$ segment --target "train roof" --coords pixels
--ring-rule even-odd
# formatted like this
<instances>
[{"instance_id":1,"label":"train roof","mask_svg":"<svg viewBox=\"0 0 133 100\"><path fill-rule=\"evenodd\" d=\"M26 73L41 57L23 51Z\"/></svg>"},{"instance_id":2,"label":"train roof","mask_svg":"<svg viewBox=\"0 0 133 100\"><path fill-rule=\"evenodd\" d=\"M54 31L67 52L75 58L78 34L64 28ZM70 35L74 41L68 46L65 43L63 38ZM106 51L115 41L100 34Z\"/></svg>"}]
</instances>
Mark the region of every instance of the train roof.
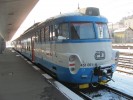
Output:
<instances>
[{"instance_id":1,"label":"train roof","mask_svg":"<svg viewBox=\"0 0 133 100\"><path fill-rule=\"evenodd\" d=\"M76 13L71 13L63 14L59 16L56 16L55 19L62 19L60 18L66 19L66 22L68 18L68 21L79 21L77 20L82 21L97 21L95 22L99 21L103 22L107 22L107 19L105 17L98 15L100 16L91 16L78 12L74 12ZM71 18L72 18L72 19L71 20ZM65 20L64 19L64 21L65 21Z\"/></svg>"},{"instance_id":2,"label":"train roof","mask_svg":"<svg viewBox=\"0 0 133 100\"><path fill-rule=\"evenodd\" d=\"M98 8L90 7L87 8L79 9L77 11L70 13L61 14L54 17L49 18L46 20L45 21L36 23L26 30L21 36L34 29L52 21L56 23L69 22L75 22L73 21L77 22L81 22L79 21L84 22L90 21L91 23L91 21L94 22L100 22L107 23L108 21L105 17L101 16Z\"/></svg>"},{"instance_id":3,"label":"train roof","mask_svg":"<svg viewBox=\"0 0 133 100\"><path fill-rule=\"evenodd\" d=\"M105 17L101 16L98 8L93 7L90 7L86 8L78 9L77 11L70 13L61 14L54 17L52 17L48 19L41 23L44 23L54 20L58 22L64 21L62 22L67 21L65 22L70 21L92 21L99 22L103 22L107 23L108 21Z\"/></svg>"},{"instance_id":4,"label":"train roof","mask_svg":"<svg viewBox=\"0 0 133 100\"><path fill-rule=\"evenodd\" d=\"M23 32L25 33L33 29L41 23L39 22L36 23L30 27L25 31Z\"/></svg>"}]
</instances>

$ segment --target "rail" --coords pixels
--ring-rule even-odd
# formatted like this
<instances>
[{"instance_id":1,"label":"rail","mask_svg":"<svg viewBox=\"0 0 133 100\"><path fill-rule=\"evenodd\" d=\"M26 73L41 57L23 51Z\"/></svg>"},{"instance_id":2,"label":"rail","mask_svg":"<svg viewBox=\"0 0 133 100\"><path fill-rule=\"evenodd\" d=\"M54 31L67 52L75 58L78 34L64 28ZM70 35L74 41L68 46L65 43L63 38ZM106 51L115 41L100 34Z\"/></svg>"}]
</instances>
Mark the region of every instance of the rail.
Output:
<instances>
[{"instance_id":1,"label":"rail","mask_svg":"<svg viewBox=\"0 0 133 100\"><path fill-rule=\"evenodd\" d=\"M119 72L128 74L133 75L133 44L114 44L112 45L113 49L115 49L119 50L120 54L119 61L118 62L117 69L115 69Z\"/></svg>"},{"instance_id":2,"label":"rail","mask_svg":"<svg viewBox=\"0 0 133 100\"><path fill-rule=\"evenodd\" d=\"M104 95L105 94L108 92L110 93L108 94L112 94L112 99L115 93L115 96L116 94L119 99L120 97L120 100L122 99L126 100L125 99L129 100L133 100L133 97L132 96L125 93L121 91L107 85L99 85L98 87L92 88L92 87L88 89L84 90L86 91L75 89L74 89L71 87L68 88L70 89L76 93L80 96L85 100L93 100L99 98L97 97L101 97L102 99L102 95L104 99L105 98ZM102 91L103 94L100 94L99 91ZM109 98L107 96L109 95L106 95L106 98ZM94 95L91 95L92 94Z\"/></svg>"},{"instance_id":3,"label":"rail","mask_svg":"<svg viewBox=\"0 0 133 100\"><path fill-rule=\"evenodd\" d=\"M128 100L133 100L133 96L127 94L112 87L106 85L102 85L104 88L114 93L127 99Z\"/></svg>"},{"instance_id":4,"label":"rail","mask_svg":"<svg viewBox=\"0 0 133 100\"><path fill-rule=\"evenodd\" d=\"M118 66L116 70L119 72L125 73L128 74L133 75L133 57L131 56L124 56L122 55L121 57L121 54L118 62Z\"/></svg>"}]
</instances>

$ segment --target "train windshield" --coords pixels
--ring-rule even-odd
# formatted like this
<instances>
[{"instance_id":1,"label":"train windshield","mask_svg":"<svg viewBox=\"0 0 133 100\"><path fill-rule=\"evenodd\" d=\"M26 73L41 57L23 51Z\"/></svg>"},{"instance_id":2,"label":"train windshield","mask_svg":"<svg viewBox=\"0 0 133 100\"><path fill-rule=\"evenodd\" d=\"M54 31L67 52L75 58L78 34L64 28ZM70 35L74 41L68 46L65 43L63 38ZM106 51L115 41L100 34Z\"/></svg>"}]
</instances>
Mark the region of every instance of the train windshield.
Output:
<instances>
[{"instance_id":1,"label":"train windshield","mask_svg":"<svg viewBox=\"0 0 133 100\"><path fill-rule=\"evenodd\" d=\"M109 38L110 38L109 32L108 29L107 24L101 23L96 23L96 27L98 36L98 38L106 38L104 39Z\"/></svg>"},{"instance_id":2,"label":"train windshield","mask_svg":"<svg viewBox=\"0 0 133 100\"><path fill-rule=\"evenodd\" d=\"M80 22L82 23L79 22L77 23L71 23L70 27L71 35L71 39L94 39L95 38L95 34L94 30L93 23L91 23L87 22L89 23L85 22L87 23Z\"/></svg>"}]
</instances>

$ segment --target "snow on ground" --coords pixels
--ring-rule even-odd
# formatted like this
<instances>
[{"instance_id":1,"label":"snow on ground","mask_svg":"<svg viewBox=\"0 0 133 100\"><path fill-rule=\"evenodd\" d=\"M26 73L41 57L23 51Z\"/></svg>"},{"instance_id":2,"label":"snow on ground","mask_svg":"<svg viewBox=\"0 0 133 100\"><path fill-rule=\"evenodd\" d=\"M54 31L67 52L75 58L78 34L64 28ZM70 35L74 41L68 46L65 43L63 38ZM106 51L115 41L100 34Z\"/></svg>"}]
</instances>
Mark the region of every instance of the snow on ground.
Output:
<instances>
[{"instance_id":1,"label":"snow on ground","mask_svg":"<svg viewBox=\"0 0 133 100\"><path fill-rule=\"evenodd\" d=\"M108 84L112 87L113 87L119 90L124 92L125 93L129 94L129 95L133 96L133 75L126 74L122 73L116 71L113 75L113 79L115 82L110 81Z\"/></svg>"},{"instance_id":2,"label":"snow on ground","mask_svg":"<svg viewBox=\"0 0 133 100\"><path fill-rule=\"evenodd\" d=\"M133 70L131 69L126 68L122 67L117 67L117 70L120 70L126 72L133 73Z\"/></svg>"},{"instance_id":3,"label":"snow on ground","mask_svg":"<svg viewBox=\"0 0 133 100\"><path fill-rule=\"evenodd\" d=\"M112 50L116 50L120 52L127 53L133 53L133 49L114 49Z\"/></svg>"},{"instance_id":4,"label":"snow on ground","mask_svg":"<svg viewBox=\"0 0 133 100\"><path fill-rule=\"evenodd\" d=\"M127 58L133 58L133 56L129 56L131 55L127 56L121 55L118 57Z\"/></svg>"},{"instance_id":5,"label":"snow on ground","mask_svg":"<svg viewBox=\"0 0 133 100\"><path fill-rule=\"evenodd\" d=\"M116 82L111 81L108 83L110 86L115 88L119 90L124 92L125 93L129 94L129 95L133 96L133 75L131 75L124 73L118 72L116 71L113 75L113 80ZM118 50L119 52L128 53L130 54L133 53L133 49L129 49L131 48L127 49L112 49L114 50ZM123 70L129 72L127 71L133 72L133 70L131 69L129 69L117 67L117 69ZM120 57L129 58L133 58L133 56L128 55L130 56L126 56L120 55ZM133 44L130 44L130 46L133 46ZM131 65L133 64L129 64L127 65ZM125 64L127 64L126 62ZM120 65L120 62L119 63Z\"/></svg>"},{"instance_id":6,"label":"snow on ground","mask_svg":"<svg viewBox=\"0 0 133 100\"><path fill-rule=\"evenodd\" d=\"M92 93L88 96L92 97L92 100L126 100L126 99L120 96L118 96L118 95L113 93L106 90L100 90L96 93Z\"/></svg>"},{"instance_id":7,"label":"snow on ground","mask_svg":"<svg viewBox=\"0 0 133 100\"><path fill-rule=\"evenodd\" d=\"M112 46L133 46L133 43L124 43L126 44L122 43L124 44L112 44Z\"/></svg>"},{"instance_id":8,"label":"snow on ground","mask_svg":"<svg viewBox=\"0 0 133 100\"><path fill-rule=\"evenodd\" d=\"M108 84L109 86L114 88L125 93L130 95L133 96L133 84L132 86L133 82L133 75L131 75L120 73L116 71L113 76L113 80L116 82L110 81ZM119 96L109 91L105 90L99 90L99 91L89 94L88 95L94 100L126 100L128 99L121 97L123 96Z\"/></svg>"}]
</instances>

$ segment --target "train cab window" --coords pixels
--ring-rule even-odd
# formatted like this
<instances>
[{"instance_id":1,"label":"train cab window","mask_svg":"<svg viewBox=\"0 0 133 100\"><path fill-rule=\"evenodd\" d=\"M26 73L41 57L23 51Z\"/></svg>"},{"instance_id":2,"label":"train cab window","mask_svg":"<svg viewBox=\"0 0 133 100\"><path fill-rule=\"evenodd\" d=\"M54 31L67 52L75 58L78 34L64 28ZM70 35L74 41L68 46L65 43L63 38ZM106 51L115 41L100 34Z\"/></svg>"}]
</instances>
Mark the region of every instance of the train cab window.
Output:
<instances>
[{"instance_id":1,"label":"train cab window","mask_svg":"<svg viewBox=\"0 0 133 100\"><path fill-rule=\"evenodd\" d=\"M69 39L69 30L68 23L64 23L59 25L58 36L58 40Z\"/></svg>"},{"instance_id":2,"label":"train cab window","mask_svg":"<svg viewBox=\"0 0 133 100\"><path fill-rule=\"evenodd\" d=\"M98 36L98 38L106 38L104 39L109 38L110 38L110 35L108 29L107 24L101 23L96 23L96 27Z\"/></svg>"},{"instance_id":3,"label":"train cab window","mask_svg":"<svg viewBox=\"0 0 133 100\"><path fill-rule=\"evenodd\" d=\"M71 39L94 39L95 38L95 34L94 30L93 23L84 23L80 22L82 23L71 23L70 29L71 31Z\"/></svg>"}]
</instances>

